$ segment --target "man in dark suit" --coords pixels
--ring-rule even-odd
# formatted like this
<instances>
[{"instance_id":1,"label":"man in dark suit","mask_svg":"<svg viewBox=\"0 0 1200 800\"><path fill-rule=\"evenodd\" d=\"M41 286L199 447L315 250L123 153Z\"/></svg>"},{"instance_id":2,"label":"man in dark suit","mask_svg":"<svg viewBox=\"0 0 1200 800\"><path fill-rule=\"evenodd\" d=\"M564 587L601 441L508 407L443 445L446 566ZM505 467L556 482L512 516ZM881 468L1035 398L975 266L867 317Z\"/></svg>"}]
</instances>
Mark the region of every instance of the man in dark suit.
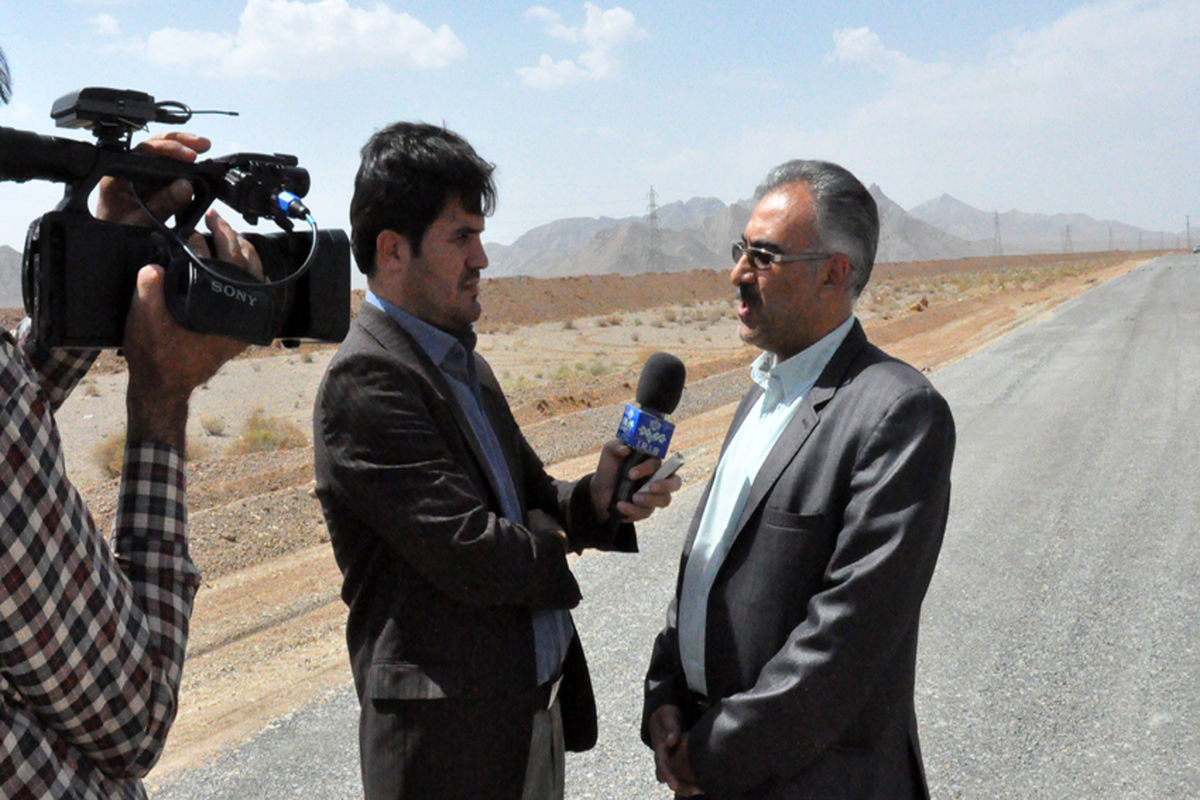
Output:
<instances>
[{"instance_id":1,"label":"man in dark suit","mask_svg":"<svg viewBox=\"0 0 1200 800\"><path fill-rule=\"evenodd\" d=\"M689 529L667 625L656 640L645 684L643 739L654 749L658 776L680 795L728 799L928 798L918 743L913 693L919 613L940 547L948 509L954 426L947 404L920 373L869 344L852 310L870 275L880 229L876 205L867 190L846 169L824 162L792 161L771 171L741 241L734 244L732 281L739 291L739 335L764 351L751 369L755 383L735 413L717 468Z\"/></svg>"},{"instance_id":2,"label":"man in dark suit","mask_svg":"<svg viewBox=\"0 0 1200 800\"><path fill-rule=\"evenodd\" d=\"M349 608L347 638L360 707L360 749L366 798L562 798L564 749L586 750L596 742L596 716L589 675L568 609L580 602L580 590L568 568L567 553L587 547L635 552L634 522L667 504L680 479L654 481L617 508L625 522L608 526L608 509L620 462L629 451L615 440L604 445L596 473L571 484L553 479L525 440L487 363L475 351L472 324L479 316L480 271L488 265L480 237L495 199L492 170L461 137L441 127L399 122L374 134L364 148L351 207L352 241L357 264L367 274L369 292L319 391L313 422L317 489L344 582L342 595ZM659 461L653 458L630 473L635 478L651 475Z\"/></svg>"}]
</instances>

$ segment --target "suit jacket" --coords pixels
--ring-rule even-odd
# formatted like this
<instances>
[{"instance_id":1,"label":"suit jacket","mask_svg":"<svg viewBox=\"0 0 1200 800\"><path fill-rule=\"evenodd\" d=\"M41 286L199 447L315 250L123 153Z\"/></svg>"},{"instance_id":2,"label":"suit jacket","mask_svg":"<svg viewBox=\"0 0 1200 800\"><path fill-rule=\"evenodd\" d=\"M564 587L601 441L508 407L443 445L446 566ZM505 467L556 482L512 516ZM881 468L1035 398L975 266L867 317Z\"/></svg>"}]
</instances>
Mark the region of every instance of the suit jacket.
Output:
<instances>
[{"instance_id":1,"label":"suit jacket","mask_svg":"<svg viewBox=\"0 0 1200 800\"><path fill-rule=\"evenodd\" d=\"M537 609L572 608L581 596L557 535L531 532L521 521L504 519L481 448L446 379L416 342L385 313L365 303L322 380L313 417L317 488L343 582L342 596L349 609L346 636L361 709L360 746L367 797L519 797L533 711L538 700L531 613ZM594 517L586 478L574 483L554 481L523 437L487 363L475 355L484 408L504 452L524 512L536 507L560 520L575 546L636 551L633 526L624 524L611 539ZM568 650L560 693L567 749L589 749L596 740L595 706L586 664L577 637ZM463 769L464 754L470 754L472 769Z\"/></svg>"},{"instance_id":2,"label":"suit jacket","mask_svg":"<svg viewBox=\"0 0 1200 800\"><path fill-rule=\"evenodd\" d=\"M955 433L948 405L920 373L869 344L857 321L757 473L730 549L714 581L707 605L705 663L710 708L690 723L687 746L699 784L711 798L928 798L918 741L913 696L919 613L941 544L947 514ZM651 712L666 703L688 708L688 690L678 656L676 611L683 572L712 481L693 518L683 552L676 598L669 608L667 626L656 639L645 687L643 738L649 743L647 723ZM742 399L725 444L762 392L757 386Z\"/></svg>"}]
</instances>

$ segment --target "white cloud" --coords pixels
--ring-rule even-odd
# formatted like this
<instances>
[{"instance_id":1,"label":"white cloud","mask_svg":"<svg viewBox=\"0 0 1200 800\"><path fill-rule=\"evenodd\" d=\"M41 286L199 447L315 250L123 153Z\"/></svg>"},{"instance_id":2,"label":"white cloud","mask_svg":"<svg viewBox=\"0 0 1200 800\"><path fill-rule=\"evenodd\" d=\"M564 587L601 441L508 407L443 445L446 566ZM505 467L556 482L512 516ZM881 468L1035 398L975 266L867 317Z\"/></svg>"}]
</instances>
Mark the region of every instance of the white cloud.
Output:
<instances>
[{"instance_id":1,"label":"white cloud","mask_svg":"<svg viewBox=\"0 0 1200 800\"><path fill-rule=\"evenodd\" d=\"M941 64L923 64L898 51L886 48L879 36L867 28L837 30L834 34L835 48L831 58L843 62L863 64L892 79L901 82L939 79L946 74L948 68Z\"/></svg>"},{"instance_id":2,"label":"white cloud","mask_svg":"<svg viewBox=\"0 0 1200 800\"><path fill-rule=\"evenodd\" d=\"M164 29L151 34L146 43L146 56L154 63L167 66L208 66L211 72L233 77L246 76L273 78L315 78L355 69L402 68L434 70L466 55L466 47L446 24L435 30L407 14L394 12L381 2L368 9L352 7L347 0L321 0L312 3L299 0L248 0L235 33Z\"/></svg>"},{"instance_id":3,"label":"white cloud","mask_svg":"<svg viewBox=\"0 0 1200 800\"><path fill-rule=\"evenodd\" d=\"M1200 94L1200 0L1133 1L1111 0L1078 7L1042 28L997 36L980 56L947 63L924 62L889 47L869 28L836 31L831 62L865 66L883 79L874 89L864 85L866 99L827 131L794 131L793 140L824 148L822 152L866 164L880 184L918 186L929 195L902 198L914 203L965 186L999 205L1034 185L1045 208L1082 211L1080 197L1106 203L1140 182L1138 175L1161 174L1164 154L1180 152L1184 141L1194 142L1200 121L1195 100Z\"/></svg>"},{"instance_id":4,"label":"white cloud","mask_svg":"<svg viewBox=\"0 0 1200 800\"><path fill-rule=\"evenodd\" d=\"M888 48L868 28L835 32L834 57L841 61L867 65L889 80L891 87L878 105L891 111L904 106L908 118L938 117L949 107L964 124L982 116L991 122L1072 118L1081 111L1098 112L1097 99L1115 103L1114 112L1145 104L1153 96L1193 94L1200 51L1195 45L1200 33L1200 1L1150 3L1118 1L1085 6L1072 11L1044 29L1002 37L993 42L991 53L979 63L950 65L923 63Z\"/></svg>"},{"instance_id":5,"label":"white cloud","mask_svg":"<svg viewBox=\"0 0 1200 800\"><path fill-rule=\"evenodd\" d=\"M545 23L548 35L571 42L576 42L580 40L580 29L568 27L562 24L560 14L544 7L536 6L526 10L525 17L528 19Z\"/></svg>"},{"instance_id":6,"label":"white cloud","mask_svg":"<svg viewBox=\"0 0 1200 800\"><path fill-rule=\"evenodd\" d=\"M101 36L110 37L115 37L120 35L120 26L116 18L110 14L102 13L90 18L89 22L94 32Z\"/></svg>"},{"instance_id":7,"label":"white cloud","mask_svg":"<svg viewBox=\"0 0 1200 800\"><path fill-rule=\"evenodd\" d=\"M147 39L145 46L145 55L155 65L167 67L187 67L191 65L211 61L219 61L233 50L234 39L231 35L200 31L184 31L171 28L154 31Z\"/></svg>"},{"instance_id":8,"label":"white cloud","mask_svg":"<svg viewBox=\"0 0 1200 800\"><path fill-rule=\"evenodd\" d=\"M520 68L516 71L524 84L533 88L545 89L612 78L619 73L620 63L615 52L620 46L634 39L645 38L649 35L637 25L633 14L624 8L616 7L605 10L589 2L584 4L585 20L582 26L572 27L564 25L559 14L544 7L531 7L525 14L526 18L542 23L550 37L583 46L583 51L574 59L569 58L557 60L546 54L540 56L537 66Z\"/></svg>"},{"instance_id":9,"label":"white cloud","mask_svg":"<svg viewBox=\"0 0 1200 800\"><path fill-rule=\"evenodd\" d=\"M539 89L546 89L569 85L583 81L586 77L582 69L573 61L566 59L556 62L548 55L543 54L540 58L537 67L521 68L517 70L523 82L528 86Z\"/></svg>"}]
</instances>

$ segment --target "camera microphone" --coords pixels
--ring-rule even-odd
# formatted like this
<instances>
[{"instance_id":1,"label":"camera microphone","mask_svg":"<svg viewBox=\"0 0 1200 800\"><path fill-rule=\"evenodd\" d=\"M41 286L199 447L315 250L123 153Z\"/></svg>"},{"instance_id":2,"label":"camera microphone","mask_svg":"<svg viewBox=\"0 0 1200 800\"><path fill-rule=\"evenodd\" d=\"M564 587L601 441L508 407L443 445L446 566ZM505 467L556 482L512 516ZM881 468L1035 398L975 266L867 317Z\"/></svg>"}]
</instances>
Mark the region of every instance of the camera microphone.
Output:
<instances>
[{"instance_id":1,"label":"camera microphone","mask_svg":"<svg viewBox=\"0 0 1200 800\"><path fill-rule=\"evenodd\" d=\"M627 501L647 480L630 480L629 471L650 457L665 458L675 426L665 419L678 405L686 378L686 368L678 357L662 351L651 355L642 369L635 396L636 404L627 404L617 432L618 439L633 449L620 466L617 484L609 507L610 527L619 525L619 515L616 508L618 502Z\"/></svg>"}]
</instances>

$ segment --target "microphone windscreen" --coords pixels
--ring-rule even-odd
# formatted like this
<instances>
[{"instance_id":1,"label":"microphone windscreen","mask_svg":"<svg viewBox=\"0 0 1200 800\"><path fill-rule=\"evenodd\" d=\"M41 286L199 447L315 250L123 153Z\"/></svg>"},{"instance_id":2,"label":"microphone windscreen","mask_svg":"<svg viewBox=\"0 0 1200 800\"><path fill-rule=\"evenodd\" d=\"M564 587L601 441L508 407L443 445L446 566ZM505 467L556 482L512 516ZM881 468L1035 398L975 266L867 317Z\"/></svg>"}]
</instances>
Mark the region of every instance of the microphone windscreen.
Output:
<instances>
[{"instance_id":1,"label":"microphone windscreen","mask_svg":"<svg viewBox=\"0 0 1200 800\"><path fill-rule=\"evenodd\" d=\"M686 377L686 369L682 361L674 355L663 352L656 352L646 361L640 376L636 392L636 401L641 408L663 415L669 415L674 411L680 400Z\"/></svg>"}]
</instances>

